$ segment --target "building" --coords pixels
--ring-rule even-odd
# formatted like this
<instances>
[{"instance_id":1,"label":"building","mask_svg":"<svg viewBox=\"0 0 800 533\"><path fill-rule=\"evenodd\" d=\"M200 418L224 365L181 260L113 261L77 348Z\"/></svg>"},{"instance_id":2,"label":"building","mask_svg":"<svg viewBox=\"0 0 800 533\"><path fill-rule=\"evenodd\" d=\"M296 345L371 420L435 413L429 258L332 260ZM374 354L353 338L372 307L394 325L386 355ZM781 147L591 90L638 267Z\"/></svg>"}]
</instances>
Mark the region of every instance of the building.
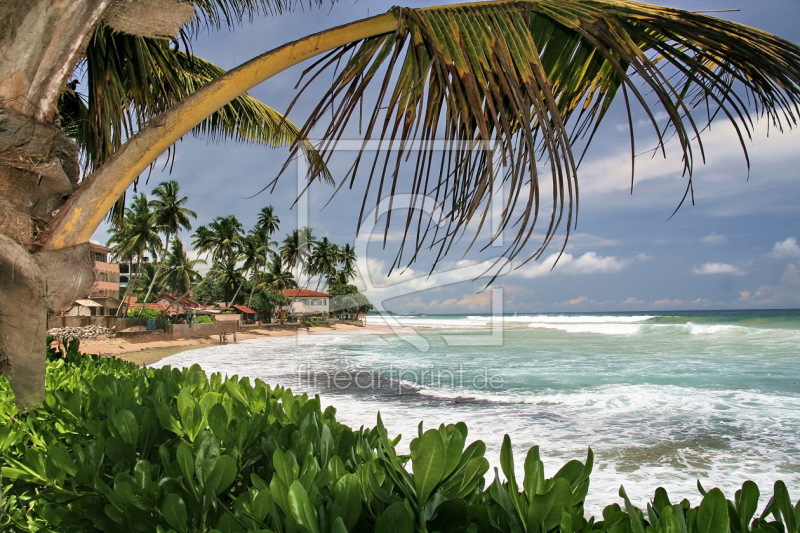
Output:
<instances>
[{"instance_id":1,"label":"building","mask_svg":"<svg viewBox=\"0 0 800 533\"><path fill-rule=\"evenodd\" d=\"M165 293L158 297L156 303L164 309L171 315L185 315L210 314L206 306L195 301L191 298L187 296L182 297L176 293Z\"/></svg>"},{"instance_id":2,"label":"building","mask_svg":"<svg viewBox=\"0 0 800 533\"><path fill-rule=\"evenodd\" d=\"M247 324L251 324L255 322L257 318L257 312L244 305L232 305L231 307L234 311L234 313L240 315L240 319L242 323Z\"/></svg>"},{"instance_id":3,"label":"building","mask_svg":"<svg viewBox=\"0 0 800 533\"><path fill-rule=\"evenodd\" d=\"M304 289L285 289L280 292L290 300L290 304L283 309L294 315L327 315L330 311L330 300L333 295Z\"/></svg>"},{"instance_id":4,"label":"building","mask_svg":"<svg viewBox=\"0 0 800 533\"><path fill-rule=\"evenodd\" d=\"M120 303L120 271L119 264L110 262L108 258L110 248L94 243L90 243L90 251L93 261L96 280L87 294L75 300L72 305L61 312L62 316L115 316Z\"/></svg>"}]
</instances>

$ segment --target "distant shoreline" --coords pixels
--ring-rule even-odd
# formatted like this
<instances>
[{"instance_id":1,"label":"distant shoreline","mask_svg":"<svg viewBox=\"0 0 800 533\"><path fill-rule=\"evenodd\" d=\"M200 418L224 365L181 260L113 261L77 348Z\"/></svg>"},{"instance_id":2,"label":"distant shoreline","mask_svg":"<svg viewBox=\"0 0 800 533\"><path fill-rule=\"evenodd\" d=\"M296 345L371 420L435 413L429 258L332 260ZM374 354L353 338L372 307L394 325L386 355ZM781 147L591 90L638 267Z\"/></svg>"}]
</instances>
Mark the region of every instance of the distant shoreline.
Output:
<instances>
[{"instance_id":1,"label":"distant shoreline","mask_svg":"<svg viewBox=\"0 0 800 533\"><path fill-rule=\"evenodd\" d=\"M81 352L105 356L113 356L143 366L149 365L168 357L184 351L219 345L218 338L205 337L199 338L134 343L120 338L90 339L81 341ZM368 325L364 327L346 324L337 324L329 327L313 327L308 330L308 334L344 334L369 331L370 333L379 334L386 332L387 327ZM278 329L266 328L237 333L237 342L254 339L297 336L298 328L284 328ZM228 334L228 344L233 343L233 336Z\"/></svg>"}]
</instances>

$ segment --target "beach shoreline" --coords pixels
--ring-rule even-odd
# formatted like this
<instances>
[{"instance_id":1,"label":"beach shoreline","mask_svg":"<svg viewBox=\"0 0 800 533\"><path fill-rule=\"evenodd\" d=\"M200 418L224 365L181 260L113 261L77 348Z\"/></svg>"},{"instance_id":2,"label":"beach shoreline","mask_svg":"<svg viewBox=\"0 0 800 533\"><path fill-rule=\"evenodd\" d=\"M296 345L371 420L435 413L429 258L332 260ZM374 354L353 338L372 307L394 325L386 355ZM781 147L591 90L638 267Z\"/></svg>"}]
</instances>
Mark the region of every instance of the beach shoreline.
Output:
<instances>
[{"instance_id":1,"label":"beach shoreline","mask_svg":"<svg viewBox=\"0 0 800 533\"><path fill-rule=\"evenodd\" d=\"M165 358L188 350L199 349L206 347L217 346L221 343L216 335L206 337L145 342L133 342L117 337L81 340L80 349L82 353L116 357L143 366L155 363ZM237 342L256 339L262 339L297 336L300 332L311 335L318 334L381 334L389 332L385 326L375 325L359 326L347 324L336 324L331 326L315 327L299 330L295 328L265 328L237 332ZM227 343L233 343L233 338L229 334Z\"/></svg>"}]
</instances>

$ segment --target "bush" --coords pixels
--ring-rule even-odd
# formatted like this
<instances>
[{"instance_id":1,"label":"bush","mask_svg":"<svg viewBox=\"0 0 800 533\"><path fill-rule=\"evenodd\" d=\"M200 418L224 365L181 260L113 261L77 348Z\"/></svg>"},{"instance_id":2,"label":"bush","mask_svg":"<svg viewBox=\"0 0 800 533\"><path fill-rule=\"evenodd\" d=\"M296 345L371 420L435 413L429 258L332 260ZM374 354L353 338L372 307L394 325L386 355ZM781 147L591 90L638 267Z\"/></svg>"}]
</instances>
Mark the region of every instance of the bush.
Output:
<instances>
[{"instance_id":1,"label":"bush","mask_svg":"<svg viewBox=\"0 0 800 533\"><path fill-rule=\"evenodd\" d=\"M193 318L193 323L199 324L208 323L212 323L213 321L211 317L207 315L198 315Z\"/></svg>"},{"instance_id":2,"label":"bush","mask_svg":"<svg viewBox=\"0 0 800 533\"><path fill-rule=\"evenodd\" d=\"M155 309L147 308L135 308L127 311L126 316L128 318L155 319L161 318L161 313Z\"/></svg>"},{"instance_id":3,"label":"bush","mask_svg":"<svg viewBox=\"0 0 800 533\"><path fill-rule=\"evenodd\" d=\"M658 489L646 513L632 505L622 490L623 507L614 503L605 508L601 521L585 517L583 507L593 461L591 450L585 462L570 461L551 478L546 479L538 448L531 448L523 465L524 479L517 483L509 437L502 442L500 465L507 481L496 478L486 487L484 476L489 469L483 441L466 445L467 427L462 423L422 431L411 443L409 455L399 455L379 416L376 428L353 430L336 422L334 408L321 409L319 399L244 378L206 375L197 365L185 370L143 368L115 359L84 356L68 366L62 359L49 363L45 405L25 414L16 413L6 379L0 375L0 454L3 458L1 473L0 531L242 532L409 532L413 531L468 532L484 531L621 532L798 532L798 515L782 482L776 483L774 495L757 519L758 487L747 481L730 501L717 489L703 493L701 505L671 504L664 489Z\"/></svg>"}]
</instances>

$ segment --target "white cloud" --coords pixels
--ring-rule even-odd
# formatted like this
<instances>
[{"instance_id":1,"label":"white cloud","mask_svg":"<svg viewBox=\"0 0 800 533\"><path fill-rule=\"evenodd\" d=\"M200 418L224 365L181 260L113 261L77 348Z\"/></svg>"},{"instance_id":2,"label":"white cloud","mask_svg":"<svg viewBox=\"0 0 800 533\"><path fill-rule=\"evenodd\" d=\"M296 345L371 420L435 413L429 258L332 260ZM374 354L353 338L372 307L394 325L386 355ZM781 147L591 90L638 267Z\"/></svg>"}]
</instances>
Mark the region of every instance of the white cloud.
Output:
<instances>
[{"instance_id":1,"label":"white cloud","mask_svg":"<svg viewBox=\"0 0 800 533\"><path fill-rule=\"evenodd\" d=\"M718 275L722 274L740 276L745 274L744 271L733 265L725 263L715 262L708 262L710 263L705 263L699 267L694 267L692 270L694 274L703 275Z\"/></svg>"},{"instance_id":2,"label":"white cloud","mask_svg":"<svg viewBox=\"0 0 800 533\"><path fill-rule=\"evenodd\" d=\"M789 258L800 257L800 246L795 237L789 237L783 241L775 243L771 252L769 255L774 258Z\"/></svg>"},{"instance_id":3,"label":"white cloud","mask_svg":"<svg viewBox=\"0 0 800 533\"><path fill-rule=\"evenodd\" d=\"M793 263L788 265L781 277L778 285L762 285L753 291L747 290L741 292L739 301L752 305L775 307L783 307L788 308L800 306L800 267Z\"/></svg>"},{"instance_id":4,"label":"white cloud","mask_svg":"<svg viewBox=\"0 0 800 533\"><path fill-rule=\"evenodd\" d=\"M587 274L620 272L630 261L611 256L601 256L594 252L587 252L578 257L568 253L561 254L560 259L557 253L552 254L541 261L533 262L517 270L512 271L511 275L527 278L536 278L552 274Z\"/></svg>"},{"instance_id":5,"label":"white cloud","mask_svg":"<svg viewBox=\"0 0 800 533\"><path fill-rule=\"evenodd\" d=\"M723 244L728 240L726 236L715 233L712 233L700 239L704 244L711 245Z\"/></svg>"}]
</instances>

